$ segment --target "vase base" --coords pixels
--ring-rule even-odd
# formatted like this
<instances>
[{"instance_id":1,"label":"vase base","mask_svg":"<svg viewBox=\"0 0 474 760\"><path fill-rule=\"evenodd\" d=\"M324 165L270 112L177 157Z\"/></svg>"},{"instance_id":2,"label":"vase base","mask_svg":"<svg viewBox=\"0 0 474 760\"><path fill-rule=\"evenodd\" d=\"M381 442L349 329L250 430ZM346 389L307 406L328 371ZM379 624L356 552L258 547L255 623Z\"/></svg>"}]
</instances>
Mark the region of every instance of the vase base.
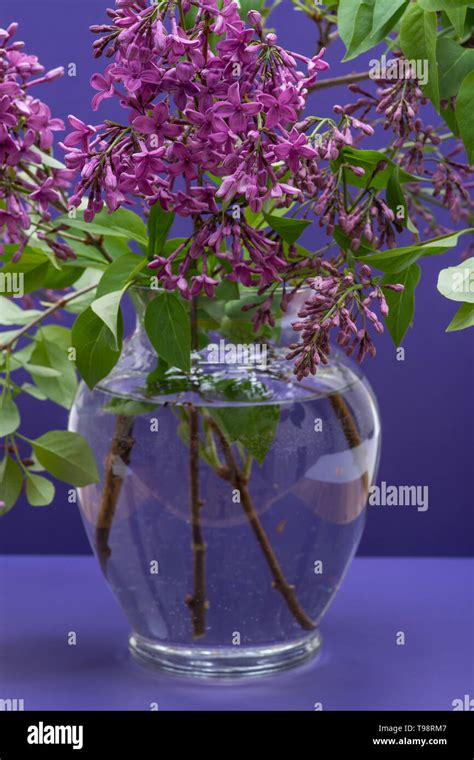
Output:
<instances>
[{"instance_id":1,"label":"vase base","mask_svg":"<svg viewBox=\"0 0 474 760\"><path fill-rule=\"evenodd\" d=\"M290 643L267 646L245 647L208 647L201 646L191 647L162 645L133 632L129 638L129 647L134 658L146 666L178 675L198 678L229 679L254 677L267 675L298 666L315 657L321 648L321 634L317 631L310 635Z\"/></svg>"}]
</instances>

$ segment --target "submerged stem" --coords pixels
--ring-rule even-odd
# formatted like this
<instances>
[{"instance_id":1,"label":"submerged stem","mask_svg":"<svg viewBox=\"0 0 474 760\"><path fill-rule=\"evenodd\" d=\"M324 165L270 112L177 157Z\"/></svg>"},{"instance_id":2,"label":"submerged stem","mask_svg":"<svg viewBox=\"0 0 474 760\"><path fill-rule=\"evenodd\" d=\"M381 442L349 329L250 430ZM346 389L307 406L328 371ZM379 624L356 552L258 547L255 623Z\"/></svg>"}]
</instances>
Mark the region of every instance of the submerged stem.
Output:
<instances>
[{"instance_id":1,"label":"submerged stem","mask_svg":"<svg viewBox=\"0 0 474 760\"><path fill-rule=\"evenodd\" d=\"M130 464L132 450L134 443L133 435L134 417L119 415L117 417L111 447L104 464L104 485L101 497L96 527L96 550L103 573L107 577L107 567L111 552L109 540L112 524L123 484L125 467Z\"/></svg>"},{"instance_id":2,"label":"submerged stem","mask_svg":"<svg viewBox=\"0 0 474 760\"><path fill-rule=\"evenodd\" d=\"M206 611L209 605L206 596L206 545L204 540L201 522L201 511L204 503L200 496L200 484L199 461L200 452L199 427L199 412L191 403L189 419L189 472L192 540L194 587L193 595L187 597L186 602L192 614L193 634L195 639L206 635ZM196 351L198 347L198 338L197 299L193 298L191 304L191 336L192 350Z\"/></svg>"},{"instance_id":3,"label":"submerged stem","mask_svg":"<svg viewBox=\"0 0 474 760\"><path fill-rule=\"evenodd\" d=\"M283 597L290 611L302 628L306 630L313 630L316 626L301 606L296 596L294 587L287 581L283 571L261 523L250 496L247 479L238 467L231 447L218 425L210 418L209 423L218 438L228 468L227 475L221 473L221 477L226 477L240 493L242 506L263 553L273 577L273 586Z\"/></svg>"},{"instance_id":4,"label":"submerged stem","mask_svg":"<svg viewBox=\"0 0 474 760\"><path fill-rule=\"evenodd\" d=\"M206 598L206 591L205 558L206 546L204 541L201 523L201 510L204 502L200 499L199 476L199 415L195 407L191 405L189 421L189 449L190 453L189 464L190 490L192 537L193 560L194 570L194 591L193 596L187 598L187 603L192 613L193 633L195 638L202 637L206 631L206 612L208 605Z\"/></svg>"},{"instance_id":5,"label":"submerged stem","mask_svg":"<svg viewBox=\"0 0 474 760\"><path fill-rule=\"evenodd\" d=\"M350 448L355 448L361 445L362 440L354 418L344 398L338 393L334 393L329 396L329 400L334 411L342 426L343 431ZM365 500L369 492L369 474L366 470L361 476L364 489Z\"/></svg>"}]
</instances>

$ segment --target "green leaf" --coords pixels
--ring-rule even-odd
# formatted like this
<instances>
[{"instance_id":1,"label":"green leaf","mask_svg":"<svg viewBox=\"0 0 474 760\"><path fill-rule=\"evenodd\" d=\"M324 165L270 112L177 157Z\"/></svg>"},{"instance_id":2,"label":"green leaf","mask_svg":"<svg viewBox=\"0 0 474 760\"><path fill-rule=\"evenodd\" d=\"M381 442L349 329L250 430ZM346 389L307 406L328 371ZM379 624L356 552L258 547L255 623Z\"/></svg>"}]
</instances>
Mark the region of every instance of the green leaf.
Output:
<instances>
[{"instance_id":1,"label":"green leaf","mask_svg":"<svg viewBox=\"0 0 474 760\"><path fill-rule=\"evenodd\" d=\"M24 392L40 401L43 401L47 399L47 396L36 386L29 383L22 383L21 388L22 392Z\"/></svg>"},{"instance_id":2,"label":"green leaf","mask_svg":"<svg viewBox=\"0 0 474 760\"><path fill-rule=\"evenodd\" d=\"M333 170L339 168L342 164L346 164L363 168L365 173L362 177L359 177L347 167L344 171L345 180L347 184L364 189L370 188L381 189L386 188L396 165L392 159L385 155L382 151L368 150L362 150L349 146L345 146L341 152L339 158L331 163ZM401 168L398 174L400 183L413 182L419 182L422 178L416 176L408 173ZM386 164L386 168L381 171L375 171L382 161Z\"/></svg>"},{"instance_id":3,"label":"green leaf","mask_svg":"<svg viewBox=\"0 0 474 760\"><path fill-rule=\"evenodd\" d=\"M76 366L82 377L91 390L97 383L108 375L115 365L120 357L123 331L123 322L119 314L118 345L117 349L113 335L103 321L89 307L79 315L72 328L72 344L76 351Z\"/></svg>"},{"instance_id":4,"label":"green leaf","mask_svg":"<svg viewBox=\"0 0 474 760\"><path fill-rule=\"evenodd\" d=\"M35 337L35 345L27 368L39 389L46 397L69 411L73 403L77 389L77 379L74 364L69 358L69 349L71 345L71 334L68 328L52 325L39 329ZM45 375L44 369L56 370L59 374L55 376Z\"/></svg>"},{"instance_id":5,"label":"green leaf","mask_svg":"<svg viewBox=\"0 0 474 760\"><path fill-rule=\"evenodd\" d=\"M147 244L147 228L141 217L135 213L127 209L120 208L110 214L105 207L100 213L96 215L94 221L106 228L118 230L128 235L128 239L139 243L143 245Z\"/></svg>"},{"instance_id":6,"label":"green leaf","mask_svg":"<svg viewBox=\"0 0 474 760\"><path fill-rule=\"evenodd\" d=\"M18 428L21 421L20 414L18 409L10 394L5 388L0 399L0 438L14 433Z\"/></svg>"},{"instance_id":7,"label":"green leaf","mask_svg":"<svg viewBox=\"0 0 474 760\"><path fill-rule=\"evenodd\" d=\"M223 280L216 288L215 293L215 297L217 301L226 301L237 300L240 296L239 287L238 283L228 280Z\"/></svg>"},{"instance_id":8,"label":"green leaf","mask_svg":"<svg viewBox=\"0 0 474 760\"><path fill-rule=\"evenodd\" d=\"M2 261L7 262L11 261L13 255L17 252L19 248L19 244L3 244L3 248Z\"/></svg>"},{"instance_id":9,"label":"green leaf","mask_svg":"<svg viewBox=\"0 0 474 760\"><path fill-rule=\"evenodd\" d=\"M410 60L428 60L428 82L422 88L438 110L440 99L438 73L436 54L437 40L437 29L438 23L436 13L424 10L416 4L411 4L407 10L402 21L400 35L400 44L405 57Z\"/></svg>"},{"instance_id":10,"label":"green leaf","mask_svg":"<svg viewBox=\"0 0 474 760\"><path fill-rule=\"evenodd\" d=\"M81 276L84 271L84 269L74 265L67 264L59 271L53 271L52 267L48 272L47 279L47 288L53 290L62 290L71 287Z\"/></svg>"},{"instance_id":11,"label":"green leaf","mask_svg":"<svg viewBox=\"0 0 474 760\"><path fill-rule=\"evenodd\" d=\"M65 310L75 314L80 314L88 308L95 299L96 295L96 290L91 290L77 297L66 305ZM74 290L79 290L90 286L97 285L103 275L102 272L95 268L87 268L84 272L74 286Z\"/></svg>"},{"instance_id":12,"label":"green leaf","mask_svg":"<svg viewBox=\"0 0 474 760\"><path fill-rule=\"evenodd\" d=\"M0 331L0 346L16 338L18 334L19 330L9 330L7 331ZM4 365L4 356L0 351L0 366Z\"/></svg>"},{"instance_id":13,"label":"green leaf","mask_svg":"<svg viewBox=\"0 0 474 760\"><path fill-rule=\"evenodd\" d=\"M188 312L179 296L166 291L157 295L148 305L145 316L145 327L149 338L158 355L170 365L178 368L186 372L190 371L191 365L190 357L191 351L191 330Z\"/></svg>"},{"instance_id":14,"label":"green leaf","mask_svg":"<svg viewBox=\"0 0 474 760\"><path fill-rule=\"evenodd\" d=\"M0 325L24 325L30 322L31 320L40 315L41 312L37 310L23 309L13 301L3 297L0 297Z\"/></svg>"},{"instance_id":15,"label":"green leaf","mask_svg":"<svg viewBox=\"0 0 474 760\"><path fill-rule=\"evenodd\" d=\"M4 502L5 506L0 509L0 516L6 514L15 504L20 494L23 481L23 477L21 469L17 462L12 459L7 455L0 464L0 501Z\"/></svg>"},{"instance_id":16,"label":"green leaf","mask_svg":"<svg viewBox=\"0 0 474 760\"><path fill-rule=\"evenodd\" d=\"M67 238L66 242L74 251L76 255L76 259L68 260L67 265L70 268L76 267L83 268L88 267L105 270L109 263L104 257L103 253L91 243L84 242ZM101 236L102 246L113 260L130 252L128 236L124 237L105 237ZM141 248L143 248L143 244L135 240Z\"/></svg>"},{"instance_id":17,"label":"green leaf","mask_svg":"<svg viewBox=\"0 0 474 760\"><path fill-rule=\"evenodd\" d=\"M443 253L450 249L455 248L458 244L460 236L473 231L469 228L461 231L429 240L416 245L404 247L376 253L369 255L357 256L357 260L368 264L382 271L389 273L394 273L401 272L410 266L423 256L436 255Z\"/></svg>"},{"instance_id":18,"label":"green leaf","mask_svg":"<svg viewBox=\"0 0 474 760\"><path fill-rule=\"evenodd\" d=\"M42 252L26 248L19 261L15 263L10 262L1 268L0 273L2 276L2 294L7 297L13 297L18 296L18 289L21 288L21 295L30 293L44 287L51 265L48 257Z\"/></svg>"},{"instance_id":19,"label":"green leaf","mask_svg":"<svg viewBox=\"0 0 474 760\"><path fill-rule=\"evenodd\" d=\"M415 307L415 291L421 276L421 272L420 268L417 264L413 264L402 273L395 275L385 275L381 282L381 286L389 284L403 284L405 289L401 292L396 292L389 289L384 289L384 294L389 307L389 314L386 318L386 323L390 334L396 346L400 346L408 329L413 323Z\"/></svg>"},{"instance_id":20,"label":"green leaf","mask_svg":"<svg viewBox=\"0 0 474 760\"><path fill-rule=\"evenodd\" d=\"M459 137L459 128L457 123L455 111L450 102L446 108L441 105L440 110L440 114L452 133L457 137Z\"/></svg>"},{"instance_id":21,"label":"green leaf","mask_svg":"<svg viewBox=\"0 0 474 760\"><path fill-rule=\"evenodd\" d=\"M20 366L31 374L36 375L42 378L56 378L61 377L61 372L57 369L50 367L33 364L29 363L25 363Z\"/></svg>"},{"instance_id":22,"label":"green leaf","mask_svg":"<svg viewBox=\"0 0 474 760\"><path fill-rule=\"evenodd\" d=\"M250 405L246 407L215 407L209 411L215 422L219 425L230 442L240 442L258 462L262 464L274 440L280 417L280 407L276 405Z\"/></svg>"},{"instance_id":23,"label":"green leaf","mask_svg":"<svg viewBox=\"0 0 474 760\"><path fill-rule=\"evenodd\" d=\"M467 12L467 7L454 8L456 7L451 7L445 11L450 21L454 28L459 39L463 38Z\"/></svg>"},{"instance_id":24,"label":"green leaf","mask_svg":"<svg viewBox=\"0 0 474 760\"><path fill-rule=\"evenodd\" d=\"M464 48L452 39L447 37L443 37L438 40L437 49L437 58L440 75L440 93L441 99L448 100L452 97L458 94L459 90L464 79L470 72L474 70L474 49Z\"/></svg>"},{"instance_id":25,"label":"green leaf","mask_svg":"<svg viewBox=\"0 0 474 760\"><path fill-rule=\"evenodd\" d=\"M474 111L474 71L471 71L464 79L461 85L457 99L456 108L456 116L461 136L463 140L470 165L474 165L474 121L473 117Z\"/></svg>"},{"instance_id":26,"label":"green leaf","mask_svg":"<svg viewBox=\"0 0 474 760\"><path fill-rule=\"evenodd\" d=\"M474 303L474 257L471 258L454 267L450 267L441 271L439 275L437 287L441 294L450 300L470 303Z\"/></svg>"},{"instance_id":27,"label":"green leaf","mask_svg":"<svg viewBox=\"0 0 474 760\"><path fill-rule=\"evenodd\" d=\"M127 241L134 240L142 245L146 245L147 241L146 237L141 234L132 233L129 229L123 229L113 223L113 215L110 217L111 223L97 223L97 216L93 222L85 222L79 213L77 218L71 218L67 215L60 216L51 223L54 227L58 228L62 226L87 232L92 235L107 238L115 238Z\"/></svg>"},{"instance_id":28,"label":"green leaf","mask_svg":"<svg viewBox=\"0 0 474 760\"><path fill-rule=\"evenodd\" d=\"M33 451L40 464L54 477L76 487L83 487L90 484L99 482L99 476L93 454L86 440L79 434L69 431L50 431L32 442Z\"/></svg>"},{"instance_id":29,"label":"green leaf","mask_svg":"<svg viewBox=\"0 0 474 760\"><path fill-rule=\"evenodd\" d=\"M142 257L128 252L114 260L105 271L98 285L95 299L91 304L92 311L106 324L114 338L114 348L118 351L119 334L119 314L121 301L135 274L139 272L146 264L146 260Z\"/></svg>"},{"instance_id":30,"label":"green leaf","mask_svg":"<svg viewBox=\"0 0 474 760\"><path fill-rule=\"evenodd\" d=\"M67 266L71 269L78 268L82 273L87 268L91 268L105 270L108 263L98 249L92 246L77 240L73 240L67 239L67 243L72 249L76 255L76 259L67 261ZM129 252L128 248L128 244L123 241L118 241L124 243L125 248L125 252ZM107 249L108 240L104 242L104 247Z\"/></svg>"},{"instance_id":31,"label":"green leaf","mask_svg":"<svg viewBox=\"0 0 474 760\"><path fill-rule=\"evenodd\" d=\"M408 5L408 0L392 0L388 5L386 0L339 0L338 19L340 35L346 47L346 54L343 61L350 60L381 42L395 26L404 13Z\"/></svg>"},{"instance_id":32,"label":"green leaf","mask_svg":"<svg viewBox=\"0 0 474 760\"><path fill-rule=\"evenodd\" d=\"M28 473L26 477L26 494L28 502L32 506L48 506L53 501L55 493L55 486L51 481L39 475Z\"/></svg>"},{"instance_id":33,"label":"green leaf","mask_svg":"<svg viewBox=\"0 0 474 760\"><path fill-rule=\"evenodd\" d=\"M450 332L463 330L474 325L474 303L463 303L448 326L445 332Z\"/></svg>"},{"instance_id":34,"label":"green leaf","mask_svg":"<svg viewBox=\"0 0 474 760\"><path fill-rule=\"evenodd\" d=\"M264 213L263 215L266 222L282 239L290 245L294 244L311 222L304 220L298 220Z\"/></svg>"},{"instance_id":35,"label":"green leaf","mask_svg":"<svg viewBox=\"0 0 474 760\"><path fill-rule=\"evenodd\" d=\"M97 299L91 303L91 309L104 323L107 326L114 338L114 343L113 347L118 350L119 337L118 333L119 329L119 314L121 301L126 289L109 293Z\"/></svg>"},{"instance_id":36,"label":"green leaf","mask_svg":"<svg viewBox=\"0 0 474 760\"><path fill-rule=\"evenodd\" d=\"M418 0L418 4L423 10L430 11L443 11L447 12L454 8L465 8L470 5L472 5L472 0Z\"/></svg>"},{"instance_id":37,"label":"green leaf","mask_svg":"<svg viewBox=\"0 0 474 760\"><path fill-rule=\"evenodd\" d=\"M148 258L150 259L157 255L161 255L170 230L174 222L175 214L164 210L159 203L155 203L151 208L148 220L148 232L149 236L148 243Z\"/></svg>"},{"instance_id":38,"label":"green leaf","mask_svg":"<svg viewBox=\"0 0 474 760\"><path fill-rule=\"evenodd\" d=\"M394 0L394 2L387 3L387 0L376 0L373 16L372 36L380 30L385 30L386 25L390 23L390 28L393 28L409 4L408 0ZM389 30L384 32L384 37L387 35Z\"/></svg>"},{"instance_id":39,"label":"green leaf","mask_svg":"<svg viewBox=\"0 0 474 760\"><path fill-rule=\"evenodd\" d=\"M131 280L132 276L146 266L147 261L144 257L129 252L121 256L116 259L108 266L98 284L96 296L99 299L105 295L122 290Z\"/></svg>"},{"instance_id":40,"label":"green leaf","mask_svg":"<svg viewBox=\"0 0 474 760\"><path fill-rule=\"evenodd\" d=\"M38 330L35 337L46 341L53 342L67 352L71 345L71 330L68 328L61 325L53 324L48 324L50 325L43 326Z\"/></svg>"}]
</instances>

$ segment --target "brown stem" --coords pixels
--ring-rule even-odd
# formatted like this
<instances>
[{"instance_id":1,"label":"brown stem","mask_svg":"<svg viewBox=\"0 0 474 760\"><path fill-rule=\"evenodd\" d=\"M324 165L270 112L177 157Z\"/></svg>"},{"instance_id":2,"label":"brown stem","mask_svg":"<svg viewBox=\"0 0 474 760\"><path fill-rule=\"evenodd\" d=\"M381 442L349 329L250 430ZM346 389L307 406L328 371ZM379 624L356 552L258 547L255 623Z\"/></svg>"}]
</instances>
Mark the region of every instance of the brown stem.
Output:
<instances>
[{"instance_id":1,"label":"brown stem","mask_svg":"<svg viewBox=\"0 0 474 760\"><path fill-rule=\"evenodd\" d=\"M347 404L343 397L337 393L329 395L329 400L333 409L341 424L345 437L351 449L361 445L362 441L360 435L357 425ZM369 491L369 475L366 471L362 476L362 480L365 492L366 499Z\"/></svg>"},{"instance_id":2,"label":"brown stem","mask_svg":"<svg viewBox=\"0 0 474 760\"><path fill-rule=\"evenodd\" d=\"M96 527L96 550L103 573L107 577L107 565L112 552L109 546L109 538L113 520L122 488L124 476L124 467L130 464L132 448L134 444L133 433L134 417L119 415L116 420L115 428L111 447L104 464L104 484L101 497Z\"/></svg>"},{"instance_id":3,"label":"brown stem","mask_svg":"<svg viewBox=\"0 0 474 760\"><path fill-rule=\"evenodd\" d=\"M87 234L87 238L84 245L88 245L92 247L96 247L103 257L107 262L112 263L114 259L107 251L104 246L104 240L103 236L95 237L89 233L85 233Z\"/></svg>"},{"instance_id":4,"label":"brown stem","mask_svg":"<svg viewBox=\"0 0 474 760\"><path fill-rule=\"evenodd\" d=\"M206 611L209 605L206 596L206 545L204 540L201 522L201 513L203 502L200 496L199 451L199 414L196 408L191 403L189 419L189 472L192 539L194 588L193 595L187 597L186 602L192 614L193 635L195 639L204 636L206 631ZM198 349L198 298L193 298L191 304L191 343L193 352ZM195 219L195 229L198 223Z\"/></svg>"},{"instance_id":5,"label":"brown stem","mask_svg":"<svg viewBox=\"0 0 474 760\"><path fill-rule=\"evenodd\" d=\"M189 467L192 537L192 543L194 566L194 592L192 597L188 597L186 602L192 613L193 633L195 638L201 638L206 633L206 612L208 605L206 598L206 592L205 557L206 547L203 536L201 521L201 510L204 502L200 499L199 478L199 419L198 412L195 407L191 405L189 421L189 431L190 437L189 442L190 450Z\"/></svg>"},{"instance_id":6,"label":"brown stem","mask_svg":"<svg viewBox=\"0 0 474 760\"><path fill-rule=\"evenodd\" d=\"M334 23L323 16L320 12L319 14L314 14L313 18L318 26L319 37L317 45L317 53L320 53L323 48L327 48L331 41L331 31Z\"/></svg>"},{"instance_id":7,"label":"brown stem","mask_svg":"<svg viewBox=\"0 0 474 760\"><path fill-rule=\"evenodd\" d=\"M273 577L273 586L283 597L289 609L301 627L306 630L313 630L316 626L300 605L296 596L294 586L288 583L279 562L271 545L252 502L248 487L248 482L237 465L232 449L221 430L211 417L209 423L219 440L228 469L227 477L239 492L243 509L248 519L266 560ZM220 476L225 476L223 470Z\"/></svg>"},{"instance_id":8,"label":"brown stem","mask_svg":"<svg viewBox=\"0 0 474 760\"><path fill-rule=\"evenodd\" d=\"M313 86L308 89L310 93L335 86L345 85L366 80L370 78L370 74L369 70L364 72L355 72L351 74L325 79L316 82Z\"/></svg>"}]
</instances>

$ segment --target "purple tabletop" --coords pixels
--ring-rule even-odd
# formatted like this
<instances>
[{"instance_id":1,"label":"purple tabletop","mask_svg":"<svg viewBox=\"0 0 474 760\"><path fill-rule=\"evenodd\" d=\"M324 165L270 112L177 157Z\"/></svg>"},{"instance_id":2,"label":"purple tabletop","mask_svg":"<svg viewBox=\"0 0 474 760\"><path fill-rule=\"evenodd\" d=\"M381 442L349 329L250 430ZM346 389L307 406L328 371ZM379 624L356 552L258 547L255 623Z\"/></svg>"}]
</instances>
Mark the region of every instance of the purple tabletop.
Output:
<instances>
[{"instance_id":1,"label":"purple tabletop","mask_svg":"<svg viewBox=\"0 0 474 760\"><path fill-rule=\"evenodd\" d=\"M465 559L356 559L339 593L322 623L323 649L317 660L296 670L262 679L228 684L178 678L144 669L129 659L127 647L128 623L113 599L94 560L88 557L12 557L0 557L0 699L24 699L24 710L153 710L277 710L313 710L320 705L323 710L453 710L453 701L474 697L474 664L472 644L474 637L474 560ZM68 644L69 634L76 633L76 645Z\"/></svg>"}]
</instances>

